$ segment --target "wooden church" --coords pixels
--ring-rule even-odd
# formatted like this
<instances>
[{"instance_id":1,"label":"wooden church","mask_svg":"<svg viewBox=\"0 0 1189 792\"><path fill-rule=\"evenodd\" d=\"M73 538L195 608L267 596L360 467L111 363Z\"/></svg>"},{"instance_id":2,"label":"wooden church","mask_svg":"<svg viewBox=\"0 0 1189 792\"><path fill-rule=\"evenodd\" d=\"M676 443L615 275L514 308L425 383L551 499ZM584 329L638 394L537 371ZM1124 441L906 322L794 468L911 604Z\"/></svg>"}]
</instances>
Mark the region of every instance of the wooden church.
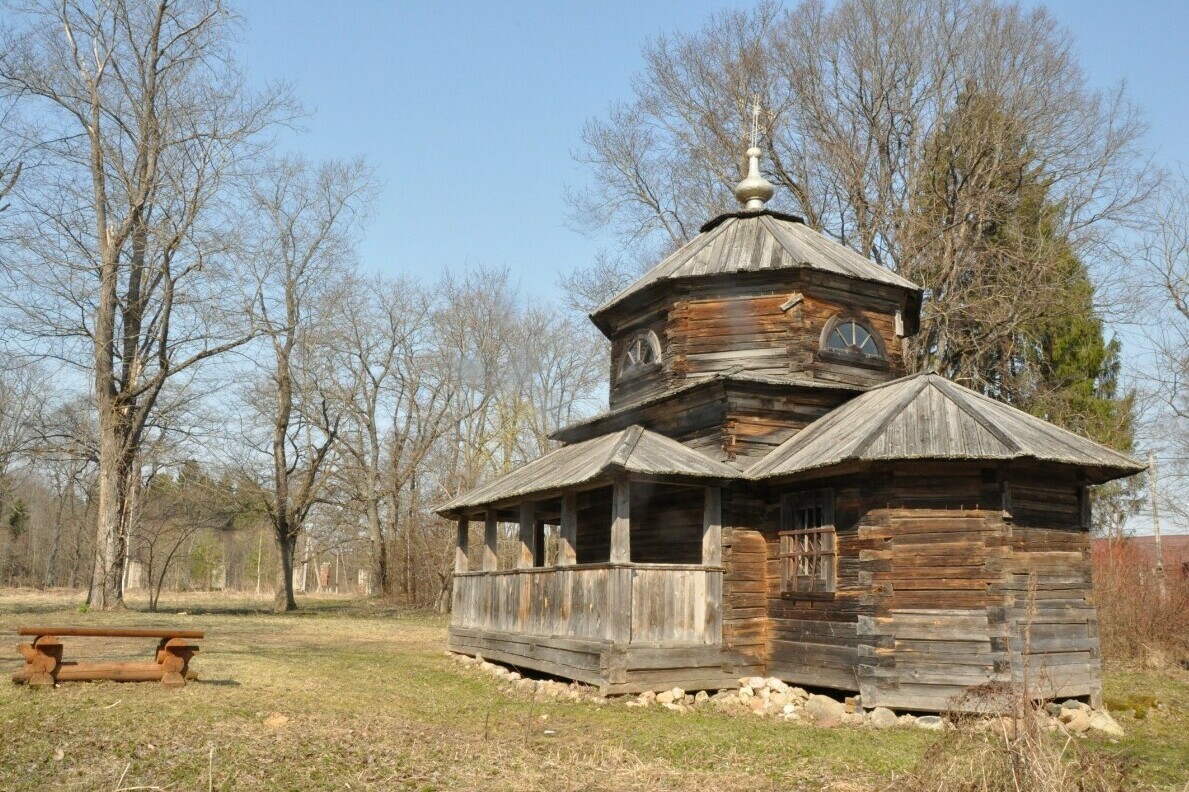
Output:
<instances>
[{"instance_id":1,"label":"wooden church","mask_svg":"<svg viewBox=\"0 0 1189 792\"><path fill-rule=\"evenodd\" d=\"M792 684L861 693L863 706L937 711L957 705L968 691L1026 676L1037 697L1100 697L1099 647L1091 588L1088 486L1140 472L1137 461L933 374L906 375L901 340L917 332L922 288L807 227L799 218L766 209L773 187L759 174L759 149L748 149L749 174L735 189L744 209L712 219L694 238L592 314L591 319L611 341L610 411L557 432L563 447L444 504L438 512L459 522L449 649L598 686L610 693L732 687L744 675L776 676ZM496 549L499 523L519 524L519 546L514 568L499 568Z\"/></svg>"}]
</instances>

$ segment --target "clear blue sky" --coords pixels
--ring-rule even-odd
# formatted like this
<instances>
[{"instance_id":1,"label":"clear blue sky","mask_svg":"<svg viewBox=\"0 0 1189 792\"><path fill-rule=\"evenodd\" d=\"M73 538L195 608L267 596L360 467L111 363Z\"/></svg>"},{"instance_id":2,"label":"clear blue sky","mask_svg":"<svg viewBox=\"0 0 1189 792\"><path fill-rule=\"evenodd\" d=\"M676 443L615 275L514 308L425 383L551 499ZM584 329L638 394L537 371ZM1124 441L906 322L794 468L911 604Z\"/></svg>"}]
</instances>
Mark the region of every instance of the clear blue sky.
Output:
<instances>
[{"instance_id":1,"label":"clear blue sky","mask_svg":"<svg viewBox=\"0 0 1189 792\"><path fill-rule=\"evenodd\" d=\"M285 79L313 113L303 133L285 142L313 158L365 155L384 184L361 255L367 268L386 272L432 275L444 267L476 263L506 265L528 294L552 298L558 273L589 261L599 247L614 247L611 239L593 240L567 228L563 186L583 184L587 174L572 159L584 121L630 93L630 77L641 69L640 50L646 38L665 32L697 30L712 12L744 3L673 0L577 2L381 2L377 0L243 0L238 6L247 21L241 47L252 80ZM1132 97L1144 107L1159 160L1168 164L1189 159L1189 113L1185 85L1189 77L1189 2L1067 0L1045 4L1074 34L1077 52L1094 85L1109 86L1126 79Z\"/></svg>"}]
</instances>

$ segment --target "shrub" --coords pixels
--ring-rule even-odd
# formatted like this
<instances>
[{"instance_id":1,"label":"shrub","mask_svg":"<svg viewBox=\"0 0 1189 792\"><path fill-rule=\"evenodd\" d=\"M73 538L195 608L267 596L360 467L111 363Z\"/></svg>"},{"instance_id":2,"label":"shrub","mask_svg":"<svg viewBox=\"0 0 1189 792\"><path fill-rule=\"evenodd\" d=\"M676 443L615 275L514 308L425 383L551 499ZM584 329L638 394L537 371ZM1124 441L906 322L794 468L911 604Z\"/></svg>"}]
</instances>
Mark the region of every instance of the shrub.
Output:
<instances>
[{"instance_id":1,"label":"shrub","mask_svg":"<svg viewBox=\"0 0 1189 792\"><path fill-rule=\"evenodd\" d=\"M1093 558L1094 594L1099 622L1099 636L1104 662L1141 662L1150 667L1161 668L1189 659L1189 581L1178 568L1167 571L1162 582L1151 568L1150 560L1134 546L1126 542L1096 542Z\"/></svg>"}]
</instances>

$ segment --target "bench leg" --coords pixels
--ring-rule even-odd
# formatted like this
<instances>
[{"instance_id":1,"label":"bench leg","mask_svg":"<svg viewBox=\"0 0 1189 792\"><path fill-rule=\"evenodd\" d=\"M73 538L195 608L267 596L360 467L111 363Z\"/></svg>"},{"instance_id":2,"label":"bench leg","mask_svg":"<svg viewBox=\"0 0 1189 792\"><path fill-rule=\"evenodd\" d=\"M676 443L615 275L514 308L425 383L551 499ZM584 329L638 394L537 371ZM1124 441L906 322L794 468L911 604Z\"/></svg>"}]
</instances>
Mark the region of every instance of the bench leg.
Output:
<instances>
[{"instance_id":1,"label":"bench leg","mask_svg":"<svg viewBox=\"0 0 1189 792\"><path fill-rule=\"evenodd\" d=\"M182 639L175 638L161 641L158 646L155 657L157 662L162 668L162 684L171 687L181 687L185 686L187 679L195 679L196 675L188 669L188 663L193 654L197 653L199 648Z\"/></svg>"},{"instance_id":2,"label":"bench leg","mask_svg":"<svg viewBox=\"0 0 1189 792\"><path fill-rule=\"evenodd\" d=\"M61 666L63 646L54 636L38 636L31 644L18 644L17 648L25 660L25 667L14 676L14 682L24 681L33 688L51 687L55 684L57 672Z\"/></svg>"}]
</instances>

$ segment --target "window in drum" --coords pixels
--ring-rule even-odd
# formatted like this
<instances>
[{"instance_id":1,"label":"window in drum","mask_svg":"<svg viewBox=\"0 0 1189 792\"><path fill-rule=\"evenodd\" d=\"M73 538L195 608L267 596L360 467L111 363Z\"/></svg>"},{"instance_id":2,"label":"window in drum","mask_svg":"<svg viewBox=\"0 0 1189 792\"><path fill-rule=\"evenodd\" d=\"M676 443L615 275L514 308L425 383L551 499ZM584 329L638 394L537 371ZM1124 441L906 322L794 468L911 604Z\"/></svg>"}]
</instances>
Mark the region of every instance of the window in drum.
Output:
<instances>
[{"instance_id":1,"label":"window in drum","mask_svg":"<svg viewBox=\"0 0 1189 792\"><path fill-rule=\"evenodd\" d=\"M654 332L649 331L635 336L628 345L622 356L619 368L619 376L630 376L644 371L653 367L660 362L660 349L659 340Z\"/></svg>"},{"instance_id":2,"label":"window in drum","mask_svg":"<svg viewBox=\"0 0 1189 792\"><path fill-rule=\"evenodd\" d=\"M782 498L780 544L781 590L783 596L809 598L834 595L836 584L836 537L834 525L834 491L827 489L810 492L786 495Z\"/></svg>"},{"instance_id":3,"label":"window in drum","mask_svg":"<svg viewBox=\"0 0 1189 792\"><path fill-rule=\"evenodd\" d=\"M879 358L883 357L880 347L871 331L858 322L852 319L848 319L837 323L829 333L827 339L826 346L830 351Z\"/></svg>"}]
</instances>

